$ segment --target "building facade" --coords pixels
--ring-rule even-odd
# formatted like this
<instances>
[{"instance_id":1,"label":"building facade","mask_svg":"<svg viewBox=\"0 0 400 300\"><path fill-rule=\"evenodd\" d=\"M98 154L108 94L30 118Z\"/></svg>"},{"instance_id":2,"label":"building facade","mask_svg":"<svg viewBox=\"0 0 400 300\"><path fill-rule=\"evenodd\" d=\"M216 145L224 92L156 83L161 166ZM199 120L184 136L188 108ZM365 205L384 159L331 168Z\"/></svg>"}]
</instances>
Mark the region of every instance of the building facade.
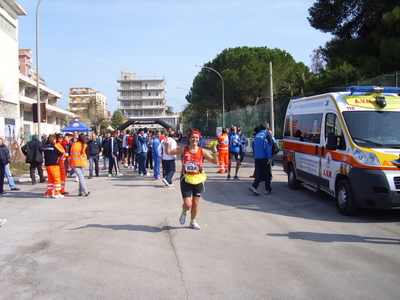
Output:
<instances>
[{"instance_id":1,"label":"building facade","mask_svg":"<svg viewBox=\"0 0 400 300\"><path fill-rule=\"evenodd\" d=\"M39 133L38 124L33 122L37 115L33 108L38 103L37 90L37 78L38 74L32 64L32 49L19 49L19 100L20 114L19 119L21 128L20 129L20 138L26 142L31 134ZM43 117L40 124L40 132L46 134L58 132L69 123L68 120L73 119L75 115L67 110L58 107L58 100L63 96L46 86L44 79L39 76L39 81L41 110L41 114Z\"/></svg>"},{"instance_id":2,"label":"building facade","mask_svg":"<svg viewBox=\"0 0 400 300\"><path fill-rule=\"evenodd\" d=\"M166 79L162 77L156 78L140 78L128 68L123 68L121 72L121 77L116 81L120 84L118 90L119 96L117 100L121 103L118 108L126 119L161 119L169 124L175 129L177 126L177 122L179 118L179 114L167 115L166 94Z\"/></svg>"},{"instance_id":3,"label":"building facade","mask_svg":"<svg viewBox=\"0 0 400 300\"><path fill-rule=\"evenodd\" d=\"M87 109L91 109L96 111L100 118L108 119L107 104L107 99L104 95L99 92L92 89L93 88L81 87L76 87L74 88L70 88L69 97L69 110L75 113L77 117L87 118L84 112Z\"/></svg>"},{"instance_id":4,"label":"building facade","mask_svg":"<svg viewBox=\"0 0 400 300\"><path fill-rule=\"evenodd\" d=\"M10 144L18 139L19 131L21 125L19 117L20 115L18 89L19 91L18 50L18 16L23 16L27 14L22 7L14 0L0 0L0 86L0 136L6 137L6 144Z\"/></svg>"}]
</instances>

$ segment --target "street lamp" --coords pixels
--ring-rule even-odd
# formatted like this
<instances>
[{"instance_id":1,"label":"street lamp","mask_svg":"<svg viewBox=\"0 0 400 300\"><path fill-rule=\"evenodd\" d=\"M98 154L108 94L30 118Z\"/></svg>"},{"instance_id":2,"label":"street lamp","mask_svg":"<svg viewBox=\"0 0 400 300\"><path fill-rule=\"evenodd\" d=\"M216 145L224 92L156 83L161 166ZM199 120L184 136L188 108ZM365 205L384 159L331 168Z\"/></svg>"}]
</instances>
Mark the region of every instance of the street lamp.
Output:
<instances>
[{"instance_id":1,"label":"street lamp","mask_svg":"<svg viewBox=\"0 0 400 300\"><path fill-rule=\"evenodd\" d=\"M210 67L205 66L197 64L194 66L199 67L209 69L213 71L218 74L221 79L222 83L222 115L223 119L222 124L222 128L225 128L225 108L224 91L224 81L222 75L214 69Z\"/></svg>"},{"instance_id":2,"label":"street lamp","mask_svg":"<svg viewBox=\"0 0 400 300\"><path fill-rule=\"evenodd\" d=\"M174 98L167 97L167 100L174 100L178 102L181 106L180 121L181 121L179 127L180 132L182 132L182 121L183 105L182 106L181 102Z\"/></svg>"},{"instance_id":3,"label":"street lamp","mask_svg":"<svg viewBox=\"0 0 400 300\"><path fill-rule=\"evenodd\" d=\"M37 110L38 130L38 134L39 138L41 138L41 134L40 125L41 121L40 104L40 89L39 68L39 8L42 0L39 0L37 5L36 14L36 57L37 87Z\"/></svg>"},{"instance_id":4,"label":"street lamp","mask_svg":"<svg viewBox=\"0 0 400 300\"><path fill-rule=\"evenodd\" d=\"M180 87L175 87L178 89L182 89L186 90L190 92L190 90L186 88Z\"/></svg>"}]
</instances>

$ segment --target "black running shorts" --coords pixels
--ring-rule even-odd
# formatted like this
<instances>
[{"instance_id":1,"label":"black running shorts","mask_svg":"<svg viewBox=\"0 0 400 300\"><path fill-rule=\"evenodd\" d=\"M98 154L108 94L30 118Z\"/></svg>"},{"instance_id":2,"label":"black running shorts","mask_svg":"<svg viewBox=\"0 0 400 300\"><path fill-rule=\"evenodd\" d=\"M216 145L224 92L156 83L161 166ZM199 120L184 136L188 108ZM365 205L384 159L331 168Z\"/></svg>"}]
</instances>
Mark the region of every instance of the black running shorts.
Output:
<instances>
[{"instance_id":1,"label":"black running shorts","mask_svg":"<svg viewBox=\"0 0 400 300\"><path fill-rule=\"evenodd\" d=\"M201 197L201 194L204 186L203 183L201 183L197 185L193 185L186 182L182 173L180 180L181 192L183 198L188 198L193 196L196 197Z\"/></svg>"}]
</instances>

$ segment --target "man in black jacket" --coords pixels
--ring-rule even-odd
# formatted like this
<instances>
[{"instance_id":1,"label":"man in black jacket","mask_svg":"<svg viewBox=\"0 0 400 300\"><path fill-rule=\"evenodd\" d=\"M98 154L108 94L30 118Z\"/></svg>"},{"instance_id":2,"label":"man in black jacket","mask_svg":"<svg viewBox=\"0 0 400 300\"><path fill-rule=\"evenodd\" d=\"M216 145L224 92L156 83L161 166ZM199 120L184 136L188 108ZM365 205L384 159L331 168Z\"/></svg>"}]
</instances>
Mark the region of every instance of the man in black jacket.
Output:
<instances>
[{"instance_id":1,"label":"man in black jacket","mask_svg":"<svg viewBox=\"0 0 400 300\"><path fill-rule=\"evenodd\" d=\"M2 194L4 194L8 193L4 191L4 186L5 167L9 162L10 164L10 159L9 152L7 147L4 143L3 138L0 138L0 195Z\"/></svg>"},{"instance_id":2,"label":"man in black jacket","mask_svg":"<svg viewBox=\"0 0 400 300\"><path fill-rule=\"evenodd\" d=\"M93 176L93 163L95 166L95 173L97 178L99 175L99 155L101 151L101 146L100 141L97 137L96 133L92 133L91 138L87 143L86 153L87 153L89 160L89 175L88 179L91 179Z\"/></svg>"},{"instance_id":3,"label":"man in black jacket","mask_svg":"<svg viewBox=\"0 0 400 300\"><path fill-rule=\"evenodd\" d=\"M32 182L33 185L36 184L35 170L37 168L40 179L41 184L42 183L47 181L44 179L42 166L43 160L43 152L44 148L42 144L43 143L39 141L39 139L38 135L34 135L33 140L27 143L21 148L22 152L26 157L26 162L30 164L30 175Z\"/></svg>"}]
</instances>

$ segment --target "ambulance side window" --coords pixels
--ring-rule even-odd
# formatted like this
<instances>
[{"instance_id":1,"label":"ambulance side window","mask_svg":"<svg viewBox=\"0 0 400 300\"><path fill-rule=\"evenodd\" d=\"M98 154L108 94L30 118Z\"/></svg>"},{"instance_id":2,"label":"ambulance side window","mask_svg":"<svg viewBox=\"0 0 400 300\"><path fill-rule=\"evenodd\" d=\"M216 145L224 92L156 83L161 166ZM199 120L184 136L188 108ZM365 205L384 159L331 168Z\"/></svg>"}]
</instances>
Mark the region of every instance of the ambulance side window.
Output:
<instances>
[{"instance_id":1,"label":"ambulance side window","mask_svg":"<svg viewBox=\"0 0 400 300\"><path fill-rule=\"evenodd\" d=\"M334 135L340 137L339 141L340 145L339 149L344 150L346 149L346 145L345 142L342 128L340 124L339 119L336 114L332 113L328 113L326 116L325 125L325 140L327 140L328 135Z\"/></svg>"},{"instance_id":2,"label":"ambulance side window","mask_svg":"<svg viewBox=\"0 0 400 300\"><path fill-rule=\"evenodd\" d=\"M285 122L285 134L284 132L285 137L295 138L302 142L319 143L320 139L322 119L323 113L319 113L317 114L304 114L287 116Z\"/></svg>"}]
</instances>

